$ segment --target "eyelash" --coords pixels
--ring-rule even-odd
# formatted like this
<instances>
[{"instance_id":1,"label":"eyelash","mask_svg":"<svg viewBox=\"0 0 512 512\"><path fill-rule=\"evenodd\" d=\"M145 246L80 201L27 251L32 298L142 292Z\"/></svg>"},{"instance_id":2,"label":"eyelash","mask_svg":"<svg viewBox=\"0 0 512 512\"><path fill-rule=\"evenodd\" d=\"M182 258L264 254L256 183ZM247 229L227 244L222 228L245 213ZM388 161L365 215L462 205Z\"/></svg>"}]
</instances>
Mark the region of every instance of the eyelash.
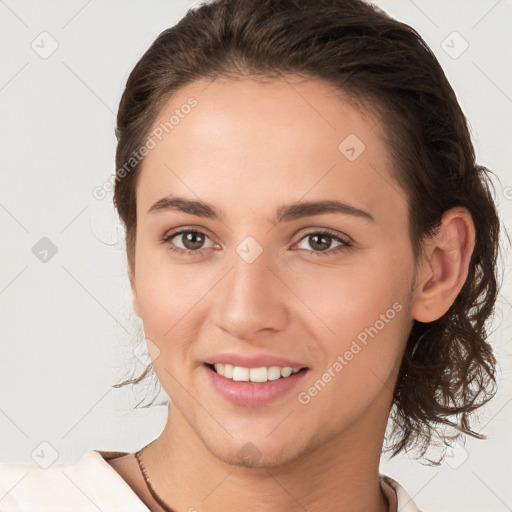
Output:
<instances>
[{"instance_id":1,"label":"eyelash","mask_svg":"<svg viewBox=\"0 0 512 512\"><path fill-rule=\"evenodd\" d=\"M313 231L304 235L299 241L299 242L308 237L314 235L325 235L342 244L333 250L318 251L308 250L309 253L316 256L327 256L337 254L352 247L352 243L351 242L336 235L329 231L323 230L318 231ZM208 235L198 230L187 229L171 233L162 239L162 243L170 243L168 249L173 252L183 255L195 255L200 254L206 249L191 250L178 248L169 242L177 236L187 233L198 233L208 238Z\"/></svg>"}]
</instances>

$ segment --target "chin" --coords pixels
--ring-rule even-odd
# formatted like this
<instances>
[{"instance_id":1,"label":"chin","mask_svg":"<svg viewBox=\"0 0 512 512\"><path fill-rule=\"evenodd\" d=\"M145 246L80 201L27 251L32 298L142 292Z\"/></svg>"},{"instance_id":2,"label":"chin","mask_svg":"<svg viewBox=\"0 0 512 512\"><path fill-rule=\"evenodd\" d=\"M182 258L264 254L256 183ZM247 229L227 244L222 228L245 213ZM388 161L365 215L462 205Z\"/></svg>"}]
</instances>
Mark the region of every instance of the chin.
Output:
<instances>
[{"instance_id":1,"label":"chin","mask_svg":"<svg viewBox=\"0 0 512 512\"><path fill-rule=\"evenodd\" d=\"M205 448L218 459L232 466L250 468L269 468L281 466L290 463L313 448L306 446L298 439L291 439L289 435L283 439L276 437L272 440L262 435L252 437L245 434L239 439L230 437L221 441L214 439L207 435L201 435L199 436Z\"/></svg>"},{"instance_id":2,"label":"chin","mask_svg":"<svg viewBox=\"0 0 512 512\"><path fill-rule=\"evenodd\" d=\"M278 451L264 455L253 443L249 442L237 451L229 450L223 451L218 449L218 447L206 447L214 456L228 465L244 468L271 468L278 467L291 462L299 455L298 453L289 454Z\"/></svg>"}]
</instances>

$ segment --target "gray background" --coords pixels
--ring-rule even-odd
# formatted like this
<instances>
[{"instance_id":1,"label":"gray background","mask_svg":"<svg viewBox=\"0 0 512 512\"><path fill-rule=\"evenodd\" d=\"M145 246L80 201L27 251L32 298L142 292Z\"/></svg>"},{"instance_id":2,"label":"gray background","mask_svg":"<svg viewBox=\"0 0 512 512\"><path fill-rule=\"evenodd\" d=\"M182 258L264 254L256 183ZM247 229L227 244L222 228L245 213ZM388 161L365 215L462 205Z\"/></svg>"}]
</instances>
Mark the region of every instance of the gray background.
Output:
<instances>
[{"instance_id":1,"label":"gray background","mask_svg":"<svg viewBox=\"0 0 512 512\"><path fill-rule=\"evenodd\" d=\"M165 405L134 411L135 404L147 396L149 401L157 387L115 390L109 386L144 368L133 352L143 338L139 320L132 314L122 231L112 205L111 194L101 200L93 198L92 189L103 184L114 171L115 114L127 76L145 50L162 30L174 24L194 2L184 0L160 1L95 0L28 1L0 0L1 43L0 90L1 125L0 142L0 309L1 321L0 396L0 462L35 462L37 452L60 462L76 460L90 449L134 451L160 434L168 411ZM378 0L377 4L399 19L415 27L436 53L469 119L479 162L494 170L502 182L495 181L497 200L503 219L510 225L512 197L511 147L512 121L512 0ZM426 467L402 454L390 462L383 458L381 471L397 479L424 511L498 512L512 510L511 476L512 438L510 434L512 406L510 352L511 324L510 263L501 262L506 281L498 304L492 339L501 366L499 394L481 413L481 430L490 437L485 441L468 439L465 447L455 446L449 458L440 467ZM56 254L37 252L48 245L46 236L56 248Z\"/></svg>"}]
</instances>

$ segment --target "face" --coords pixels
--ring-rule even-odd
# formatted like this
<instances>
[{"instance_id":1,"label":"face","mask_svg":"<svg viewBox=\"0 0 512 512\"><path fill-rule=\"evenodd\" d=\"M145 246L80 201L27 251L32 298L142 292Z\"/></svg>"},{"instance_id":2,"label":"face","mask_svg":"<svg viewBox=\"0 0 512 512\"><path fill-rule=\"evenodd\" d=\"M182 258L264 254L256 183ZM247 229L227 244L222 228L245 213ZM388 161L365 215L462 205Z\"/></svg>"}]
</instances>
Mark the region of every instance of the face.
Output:
<instances>
[{"instance_id":1,"label":"face","mask_svg":"<svg viewBox=\"0 0 512 512\"><path fill-rule=\"evenodd\" d=\"M381 136L382 127L371 113L364 114L337 96L325 82L280 80L263 84L255 81L218 79L212 82L201 81L184 87L169 100L153 125L155 145L146 156L137 186L137 223L134 270L131 279L135 310L142 320L157 376L172 402L170 412L211 454L231 464L268 466L288 462L333 440L368 435L377 420L385 423L399 364L412 323L409 300L415 267L409 238L406 195L391 176L393 164ZM161 136L162 126L174 115L174 126Z\"/></svg>"}]
</instances>

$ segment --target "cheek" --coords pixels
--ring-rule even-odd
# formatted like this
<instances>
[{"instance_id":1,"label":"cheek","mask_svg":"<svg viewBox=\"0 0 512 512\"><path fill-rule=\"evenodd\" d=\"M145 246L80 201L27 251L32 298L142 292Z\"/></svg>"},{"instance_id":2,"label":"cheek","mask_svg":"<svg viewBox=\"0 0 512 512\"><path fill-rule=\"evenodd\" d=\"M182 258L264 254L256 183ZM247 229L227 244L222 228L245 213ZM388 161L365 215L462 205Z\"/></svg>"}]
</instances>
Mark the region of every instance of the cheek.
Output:
<instances>
[{"instance_id":1,"label":"cheek","mask_svg":"<svg viewBox=\"0 0 512 512\"><path fill-rule=\"evenodd\" d=\"M399 300L391 302L386 299L381 301L365 302L357 303L361 308L348 308L339 312L336 321L330 322L337 334L322 339L326 363L316 370L304 384L297 391L296 399L300 405L304 420L315 422L314 418L329 417L330 421L316 427L328 436L352 424L367 411L371 415L391 404L395 382L407 336L406 327L406 306Z\"/></svg>"},{"instance_id":2,"label":"cheek","mask_svg":"<svg viewBox=\"0 0 512 512\"><path fill-rule=\"evenodd\" d=\"M308 383L312 388L303 388L307 395L303 401L318 395L323 397L316 400L316 407L327 408L335 407L342 415L350 414L370 403L396 371L399 365L410 327L408 317L408 295L412 271L411 262L404 258L398 263L395 256L383 251L377 258L371 257L366 264L337 269L328 276L319 272L313 284L309 278L300 282L297 292L312 309L322 322L315 318L308 325L314 325L315 338L327 356L325 366L317 370ZM341 402L346 406L340 409Z\"/></svg>"},{"instance_id":3,"label":"cheek","mask_svg":"<svg viewBox=\"0 0 512 512\"><path fill-rule=\"evenodd\" d=\"M292 279L294 292L311 310L318 319L316 331L320 339L328 339L347 340L355 337L366 328L376 324L380 331L383 327L382 322L387 326L391 321L396 324L395 318L403 318L403 313L398 315L396 309L403 309L404 302L410 283L412 268L410 263L405 256L399 262L391 252L384 250L370 254L350 257L339 267L325 267L312 265L307 268L303 267L295 273L286 277Z\"/></svg>"},{"instance_id":4,"label":"cheek","mask_svg":"<svg viewBox=\"0 0 512 512\"><path fill-rule=\"evenodd\" d=\"M154 340L161 350L169 348L172 340L173 346L179 340L186 340L190 335L190 329L198 321L197 316L198 309L195 308L201 299L202 294L200 289L188 280L178 274L167 272L166 274L160 273L154 267L138 281L143 284L137 288L140 313L144 326L146 337Z\"/></svg>"},{"instance_id":5,"label":"cheek","mask_svg":"<svg viewBox=\"0 0 512 512\"><path fill-rule=\"evenodd\" d=\"M145 336L156 344L162 353L172 348L178 349L175 343L179 340L186 340L191 336L184 331L192 326L190 319L195 315L194 307L198 302L204 292L197 285L198 279L197 272L194 273L189 265L170 264L167 252L151 246L149 241L140 240L140 244L137 248L135 272L137 297L137 302L141 319L144 325Z\"/></svg>"}]
</instances>

